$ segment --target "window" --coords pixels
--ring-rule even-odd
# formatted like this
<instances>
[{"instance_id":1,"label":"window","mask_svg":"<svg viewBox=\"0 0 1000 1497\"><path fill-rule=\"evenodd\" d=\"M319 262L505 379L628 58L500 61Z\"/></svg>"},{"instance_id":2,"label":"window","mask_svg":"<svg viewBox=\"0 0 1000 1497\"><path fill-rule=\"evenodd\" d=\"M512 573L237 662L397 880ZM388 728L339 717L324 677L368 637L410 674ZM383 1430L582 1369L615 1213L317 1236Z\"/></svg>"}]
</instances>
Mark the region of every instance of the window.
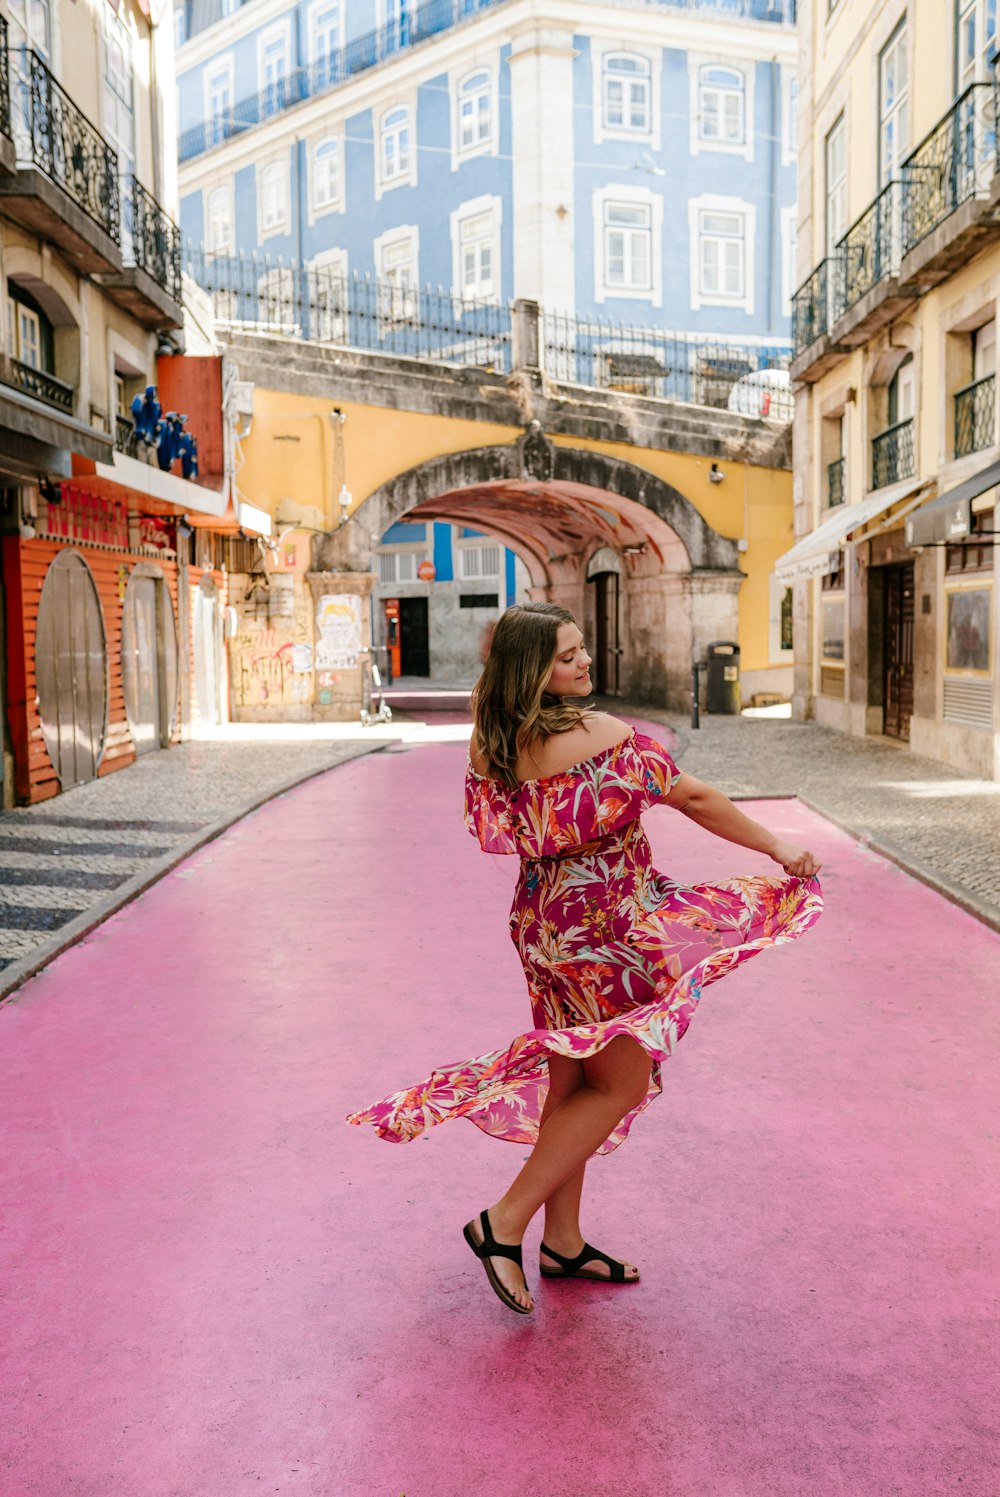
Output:
<instances>
[{"instance_id":1,"label":"window","mask_svg":"<svg viewBox=\"0 0 1000 1497\"><path fill-rule=\"evenodd\" d=\"M311 41L314 85L321 86L337 81L339 77L339 56L341 45L341 21L339 0L320 1L311 12Z\"/></svg>"},{"instance_id":2,"label":"window","mask_svg":"<svg viewBox=\"0 0 1000 1497\"><path fill-rule=\"evenodd\" d=\"M287 225L289 208L287 168L285 162L273 162L262 169L260 181L260 213L262 234L273 233Z\"/></svg>"},{"instance_id":3,"label":"window","mask_svg":"<svg viewBox=\"0 0 1000 1497\"><path fill-rule=\"evenodd\" d=\"M743 214L702 209L699 218L699 254L700 294L705 298L742 300L745 294L745 222Z\"/></svg>"},{"instance_id":4,"label":"window","mask_svg":"<svg viewBox=\"0 0 1000 1497\"><path fill-rule=\"evenodd\" d=\"M102 8L104 17L104 113L105 133L109 143L118 154L120 174L126 175L133 169L135 152L133 82L133 40L123 8L117 15L109 4Z\"/></svg>"},{"instance_id":5,"label":"window","mask_svg":"<svg viewBox=\"0 0 1000 1497\"><path fill-rule=\"evenodd\" d=\"M264 116L270 115L284 108L287 100L288 46L288 33L283 29L279 32L266 33L259 41L259 59L262 90L261 106Z\"/></svg>"},{"instance_id":6,"label":"window","mask_svg":"<svg viewBox=\"0 0 1000 1497\"><path fill-rule=\"evenodd\" d=\"M459 153L471 152L492 141L492 91L490 75L486 70L480 70L463 79L458 86L457 99L457 149Z\"/></svg>"},{"instance_id":7,"label":"window","mask_svg":"<svg viewBox=\"0 0 1000 1497\"><path fill-rule=\"evenodd\" d=\"M480 299L496 296L500 290L498 229L501 210L499 199L485 198L464 205L452 215L452 238L455 269L453 279L457 294L465 298Z\"/></svg>"},{"instance_id":8,"label":"window","mask_svg":"<svg viewBox=\"0 0 1000 1497\"><path fill-rule=\"evenodd\" d=\"M55 373L53 329L48 319L33 298L19 287L10 282L6 306L7 316L7 352L10 357L35 370L42 370L51 374Z\"/></svg>"},{"instance_id":9,"label":"window","mask_svg":"<svg viewBox=\"0 0 1000 1497\"><path fill-rule=\"evenodd\" d=\"M880 55L879 80L879 182L880 189L899 177L900 166L908 151L909 131L908 58L907 32L904 24L899 27Z\"/></svg>"},{"instance_id":10,"label":"window","mask_svg":"<svg viewBox=\"0 0 1000 1497\"><path fill-rule=\"evenodd\" d=\"M207 242L210 254L232 254L234 249L233 232L232 195L228 186L221 186L212 190L208 198L207 219Z\"/></svg>"},{"instance_id":11,"label":"window","mask_svg":"<svg viewBox=\"0 0 1000 1497\"><path fill-rule=\"evenodd\" d=\"M322 341L343 342L347 336L349 295L347 250L334 249L321 252L310 263L310 268L314 273L313 335Z\"/></svg>"},{"instance_id":12,"label":"window","mask_svg":"<svg viewBox=\"0 0 1000 1497\"><path fill-rule=\"evenodd\" d=\"M847 229L847 177L846 126L842 115L825 138L826 198L826 237L827 255L831 257Z\"/></svg>"},{"instance_id":13,"label":"window","mask_svg":"<svg viewBox=\"0 0 1000 1497\"><path fill-rule=\"evenodd\" d=\"M746 142L746 120L745 77L739 70L708 64L699 69L699 100L698 105L699 137L702 142L727 146L743 146Z\"/></svg>"},{"instance_id":14,"label":"window","mask_svg":"<svg viewBox=\"0 0 1000 1497\"><path fill-rule=\"evenodd\" d=\"M963 93L973 82L992 80L992 65L997 53L997 0L959 0L958 23L958 47L959 93Z\"/></svg>"},{"instance_id":15,"label":"window","mask_svg":"<svg viewBox=\"0 0 1000 1497\"><path fill-rule=\"evenodd\" d=\"M647 58L624 53L605 55L602 72L602 99L603 125L606 130L644 134L651 132L651 65Z\"/></svg>"},{"instance_id":16,"label":"window","mask_svg":"<svg viewBox=\"0 0 1000 1497\"><path fill-rule=\"evenodd\" d=\"M378 556L380 584L391 584L399 582L418 582L417 567L424 558L421 553L410 551L398 551L396 552L380 552Z\"/></svg>"},{"instance_id":17,"label":"window","mask_svg":"<svg viewBox=\"0 0 1000 1497\"><path fill-rule=\"evenodd\" d=\"M7 8L10 23L9 50L12 57L24 47L34 49L47 61L51 61L51 24L49 0L11 0Z\"/></svg>"},{"instance_id":18,"label":"window","mask_svg":"<svg viewBox=\"0 0 1000 1497\"><path fill-rule=\"evenodd\" d=\"M498 544L488 545L464 546L458 548L460 575L461 579L466 580L477 578L494 578L500 576L501 556L501 549Z\"/></svg>"},{"instance_id":19,"label":"window","mask_svg":"<svg viewBox=\"0 0 1000 1497\"><path fill-rule=\"evenodd\" d=\"M233 67L231 58L225 58L212 70L206 71L205 79L206 97L206 131L209 143L217 143L225 138L232 115L233 99Z\"/></svg>"},{"instance_id":20,"label":"window","mask_svg":"<svg viewBox=\"0 0 1000 1497\"><path fill-rule=\"evenodd\" d=\"M971 514L971 531L969 537L960 544L949 546L945 548L945 571L949 573L992 570L994 565L993 526L993 508Z\"/></svg>"},{"instance_id":21,"label":"window","mask_svg":"<svg viewBox=\"0 0 1000 1497\"><path fill-rule=\"evenodd\" d=\"M174 36L175 48L181 47L186 39L186 6L183 0L181 4L176 5L174 9Z\"/></svg>"},{"instance_id":22,"label":"window","mask_svg":"<svg viewBox=\"0 0 1000 1497\"><path fill-rule=\"evenodd\" d=\"M320 212L335 206L339 198L339 145L336 139L326 139L317 143L313 152L312 175L312 204L314 211Z\"/></svg>"},{"instance_id":23,"label":"window","mask_svg":"<svg viewBox=\"0 0 1000 1497\"><path fill-rule=\"evenodd\" d=\"M407 28L406 0L380 0L379 6L381 37L383 53L392 52L405 45Z\"/></svg>"},{"instance_id":24,"label":"window","mask_svg":"<svg viewBox=\"0 0 1000 1497\"><path fill-rule=\"evenodd\" d=\"M782 310L785 316L791 316L792 301L796 287L797 235L797 211L795 205L781 209L782 265L781 283L782 291Z\"/></svg>"},{"instance_id":25,"label":"window","mask_svg":"<svg viewBox=\"0 0 1000 1497\"><path fill-rule=\"evenodd\" d=\"M378 295L380 318L387 323L412 323L418 315L418 249L416 228L393 231L375 242L376 269L379 282Z\"/></svg>"},{"instance_id":26,"label":"window","mask_svg":"<svg viewBox=\"0 0 1000 1497\"><path fill-rule=\"evenodd\" d=\"M411 163L410 116L408 107L400 107L387 112L382 118L380 136L381 179L384 185L409 177Z\"/></svg>"},{"instance_id":27,"label":"window","mask_svg":"<svg viewBox=\"0 0 1000 1497\"><path fill-rule=\"evenodd\" d=\"M652 233L651 210L647 204L606 201L604 207L603 244L604 252L604 283L609 290L652 291Z\"/></svg>"}]
</instances>

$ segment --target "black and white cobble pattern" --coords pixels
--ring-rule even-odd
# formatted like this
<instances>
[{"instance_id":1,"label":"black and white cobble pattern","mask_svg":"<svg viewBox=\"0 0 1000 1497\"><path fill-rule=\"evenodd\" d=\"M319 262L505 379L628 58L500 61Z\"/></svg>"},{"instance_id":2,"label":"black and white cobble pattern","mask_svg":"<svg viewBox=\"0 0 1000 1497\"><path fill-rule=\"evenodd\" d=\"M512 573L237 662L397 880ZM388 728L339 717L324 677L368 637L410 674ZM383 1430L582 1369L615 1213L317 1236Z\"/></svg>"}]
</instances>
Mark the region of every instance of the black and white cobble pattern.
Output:
<instances>
[{"instance_id":1,"label":"black and white cobble pattern","mask_svg":"<svg viewBox=\"0 0 1000 1497\"><path fill-rule=\"evenodd\" d=\"M237 817L262 799L295 781L371 750L377 740L332 741L325 738L311 741L261 742L200 741L147 755L129 768L82 786L43 804L0 814L0 976L51 942L61 928L108 900L123 885L154 868L161 858L190 846L207 827Z\"/></svg>"}]
</instances>

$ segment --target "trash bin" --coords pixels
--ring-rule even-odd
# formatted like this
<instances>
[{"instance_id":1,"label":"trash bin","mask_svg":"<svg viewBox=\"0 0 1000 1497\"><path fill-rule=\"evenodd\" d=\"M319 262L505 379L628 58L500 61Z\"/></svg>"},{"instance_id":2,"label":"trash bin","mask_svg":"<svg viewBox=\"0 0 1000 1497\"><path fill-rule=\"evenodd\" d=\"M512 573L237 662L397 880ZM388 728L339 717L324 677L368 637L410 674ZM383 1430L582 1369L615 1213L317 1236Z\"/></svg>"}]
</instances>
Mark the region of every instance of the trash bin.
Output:
<instances>
[{"instance_id":1,"label":"trash bin","mask_svg":"<svg viewBox=\"0 0 1000 1497\"><path fill-rule=\"evenodd\" d=\"M732 641L713 641L707 646L707 709L709 713L736 714L740 711L741 700L739 663L740 647Z\"/></svg>"}]
</instances>

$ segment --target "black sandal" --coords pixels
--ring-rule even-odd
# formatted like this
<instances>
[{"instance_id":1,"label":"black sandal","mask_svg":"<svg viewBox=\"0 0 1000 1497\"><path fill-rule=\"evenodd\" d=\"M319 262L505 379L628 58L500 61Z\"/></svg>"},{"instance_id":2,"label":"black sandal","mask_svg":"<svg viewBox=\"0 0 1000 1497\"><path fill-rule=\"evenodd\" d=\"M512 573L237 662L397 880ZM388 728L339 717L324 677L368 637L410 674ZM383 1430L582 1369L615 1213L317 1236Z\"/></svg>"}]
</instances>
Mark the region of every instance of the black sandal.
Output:
<instances>
[{"instance_id":1,"label":"black sandal","mask_svg":"<svg viewBox=\"0 0 1000 1497\"><path fill-rule=\"evenodd\" d=\"M575 1278L606 1283L635 1283L639 1281L638 1273L632 1278L626 1278L624 1263L585 1243L581 1253L573 1258L568 1258L551 1249L543 1242L539 1250L562 1265L558 1269L540 1265L540 1272L543 1277L552 1279ZM586 1271L581 1265L595 1260L602 1262L610 1269L608 1275Z\"/></svg>"},{"instance_id":2,"label":"black sandal","mask_svg":"<svg viewBox=\"0 0 1000 1497\"><path fill-rule=\"evenodd\" d=\"M489 1221L488 1214L485 1210L479 1215L483 1239L478 1243L474 1240L471 1221L462 1229L465 1240L478 1258L482 1261L490 1285L505 1305L516 1313L529 1314L533 1312L533 1307L525 1307L514 1298L499 1279L488 1258L495 1257L504 1257L514 1261L523 1274L522 1250L520 1245L498 1243L495 1239Z\"/></svg>"}]
</instances>

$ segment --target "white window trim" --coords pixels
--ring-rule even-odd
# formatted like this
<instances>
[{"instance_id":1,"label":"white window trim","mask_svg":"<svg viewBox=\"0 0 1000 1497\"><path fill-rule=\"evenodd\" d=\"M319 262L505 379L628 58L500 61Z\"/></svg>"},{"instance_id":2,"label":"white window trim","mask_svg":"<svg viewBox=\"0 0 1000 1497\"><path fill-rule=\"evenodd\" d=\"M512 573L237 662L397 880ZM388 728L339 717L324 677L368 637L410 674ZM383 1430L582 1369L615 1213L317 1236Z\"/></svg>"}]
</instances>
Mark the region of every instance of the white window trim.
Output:
<instances>
[{"instance_id":1,"label":"white window trim","mask_svg":"<svg viewBox=\"0 0 1000 1497\"><path fill-rule=\"evenodd\" d=\"M501 541L486 537L478 539L470 537L460 539L456 537L453 542L456 563L457 580L475 582L479 581L492 583L503 579L505 566L505 549ZM467 553L474 550L481 552L485 549L495 549L498 554L498 568L496 572L490 573L478 572L470 575L465 571Z\"/></svg>"},{"instance_id":2,"label":"white window trim","mask_svg":"<svg viewBox=\"0 0 1000 1497\"><path fill-rule=\"evenodd\" d=\"M379 201L385 194L401 187L417 185L417 116L416 97L415 92L395 99L380 109L373 109L375 166L375 200ZM410 138L410 162L408 171L385 181L383 177L382 126L386 117L400 108L408 109Z\"/></svg>"},{"instance_id":3,"label":"white window trim","mask_svg":"<svg viewBox=\"0 0 1000 1497\"><path fill-rule=\"evenodd\" d=\"M376 279L383 280L382 259L386 248L403 240L409 240L411 263L414 269L413 284L414 291L419 291L419 226L411 224L401 224L393 227L377 237L373 242L373 249Z\"/></svg>"},{"instance_id":4,"label":"white window trim","mask_svg":"<svg viewBox=\"0 0 1000 1497\"><path fill-rule=\"evenodd\" d=\"M306 26L306 38L307 56L310 67L316 64L319 59L316 49L316 32L315 23L318 12L330 8L331 0L313 0L307 9ZM344 45L345 13L345 0L336 0L336 7L338 12L339 30L339 39L338 48L342 49Z\"/></svg>"},{"instance_id":5,"label":"white window trim","mask_svg":"<svg viewBox=\"0 0 1000 1497\"><path fill-rule=\"evenodd\" d=\"M346 307L346 295L338 313L331 314L328 307L325 315L318 304L323 289L322 274L330 271L332 281L339 282L347 290L349 271L348 250L339 247L321 251L308 262L307 269L320 273L315 284L315 295L317 299L316 314L319 320L319 333L322 341L338 343L346 340L349 320ZM322 320L324 315L329 319L324 325Z\"/></svg>"},{"instance_id":6,"label":"white window trim","mask_svg":"<svg viewBox=\"0 0 1000 1497\"><path fill-rule=\"evenodd\" d=\"M260 241L266 238L289 233L291 224L291 184L288 157L283 153L263 160L258 164L256 172L258 237ZM270 227L266 227L264 221L263 196L264 174L272 166L282 166L284 173L285 192L283 218Z\"/></svg>"},{"instance_id":7,"label":"white window trim","mask_svg":"<svg viewBox=\"0 0 1000 1497\"><path fill-rule=\"evenodd\" d=\"M768 578L769 608L768 633L768 659L770 664L792 662L794 658L794 649L781 649L781 605L786 589L791 585L779 579L773 571Z\"/></svg>"},{"instance_id":8,"label":"white window trim","mask_svg":"<svg viewBox=\"0 0 1000 1497\"><path fill-rule=\"evenodd\" d=\"M780 282L782 315L790 318L792 310L792 299L797 288L795 256L792 252L792 229L797 223L797 205L793 204L780 209L781 278Z\"/></svg>"},{"instance_id":9,"label":"white window trim","mask_svg":"<svg viewBox=\"0 0 1000 1497\"><path fill-rule=\"evenodd\" d=\"M755 254L756 208L754 204L734 197L705 194L688 200L690 259L690 303L692 310L699 310L704 306L720 306L743 310L749 315L753 316L755 299ZM744 218L744 295L740 297L703 294L700 289L700 213L706 210L742 214Z\"/></svg>"},{"instance_id":10,"label":"white window trim","mask_svg":"<svg viewBox=\"0 0 1000 1497\"><path fill-rule=\"evenodd\" d=\"M256 51L258 92L262 92L267 85L264 76L264 53L267 45L280 37L284 42L286 70L284 76L287 82L296 67L292 52L292 34L290 17L267 26L258 34Z\"/></svg>"},{"instance_id":11,"label":"white window trim","mask_svg":"<svg viewBox=\"0 0 1000 1497\"><path fill-rule=\"evenodd\" d=\"M690 107L690 150L692 157L704 153L737 155L750 162L754 161L755 130L755 101L756 59L748 58L731 59L723 56L688 52L688 68ZM717 66L741 72L744 78L745 142L741 145L701 139L699 126L700 96L700 69L706 66Z\"/></svg>"},{"instance_id":12,"label":"white window trim","mask_svg":"<svg viewBox=\"0 0 1000 1497\"><path fill-rule=\"evenodd\" d=\"M451 155L451 170L456 172L462 163L480 156L496 156L498 152L498 132L499 96L497 70L495 59L489 61L463 67L459 70L452 70L449 75ZM491 133L487 139L467 147L461 146L459 102L461 85L471 77L485 71L489 80L490 112Z\"/></svg>"},{"instance_id":13,"label":"white window trim","mask_svg":"<svg viewBox=\"0 0 1000 1497\"><path fill-rule=\"evenodd\" d=\"M790 129L791 102L793 87L798 81L796 68L786 63L781 66L781 159L782 165L793 165L797 159L797 142Z\"/></svg>"},{"instance_id":14,"label":"white window trim","mask_svg":"<svg viewBox=\"0 0 1000 1497\"><path fill-rule=\"evenodd\" d=\"M205 249L208 254L235 254L235 206L232 176L228 176L207 185L203 190ZM216 250L212 242L211 229L211 200L218 193L225 193L227 204L227 217L229 229L229 242L224 250Z\"/></svg>"},{"instance_id":15,"label":"white window trim","mask_svg":"<svg viewBox=\"0 0 1000 1497\"><path fill-rule=\"evenodd\" d=\"M345 211L345 140L343 127L326 130L311 137L306 141L308 186L307 201L307 220L310 226L327 215ZM314 192L315 172L315 151L321 145L331 141L336 143L338 172L337 177L337 193L332 201L320 206L316 204Z\"/></svg>"},{"instance_id":16,"label":"white window trim","mask_svg":"<svg viewBox=\"0 0 1000 1497\"><path fill-rule=\"evenodd\" d=\"M503 214L502 197L494 195L484 195L478 198L463 202L450 215L450 225L452 256L452 275L453 295L464 296L461 269L461 225L464 220L489 211L493 219L493 275L494 289L487 296L473 298L499 303L502 286L502 271L501 250Z\"/></svg>"},{"instance_id":17,"label":"white window trim","mask_svg":"<svg viewBox=\"0 0 1000 1497\"><path fill-rule=\"evenodd\" d=\"M595 302L599 304L612 300L638 300L658 309L662 304L662 253L663 197L645 188L612 184L593 191L592 200L593 233L594 237ZM650 207L651 241L651 289L647 291L610 287L605 284L604 245L604 219L605 207L608 202L620 202Z\"/></svg>"},{"instance_id":18,"label":"white window trim","mask_svg":"<svg viewBox=\"0 0 1000 1497\"><path fill-rule=\"evenodd\" d=\"M210 127L213 117L211 109L211 84L225 74L227 78L229 95L231 101L230 108L235 108L235 79L234 56L230 53L213 59L206 65L202 76L203 92L203 114L206 130Z\"/></svg>"},{"instance_id":19,"label":"white window trim","mask_svg":"<svg viewBox=\"0 0 1000 1497\"><path fill-rule=\"evenodd\" d=\"M662 140L661 117L662 113L661 96L662 49L637 45L628 40L613 43L609 41L598 43L595 38L592 42L593 138L595 143L618 140L632 141L643 144L652 151L660 150ZM603 74L604 60L608 55L632 54L647 61L650 66L650 131L640 131L624 128L609 128L604 125Z\"/></svg>"}]
</instances>

